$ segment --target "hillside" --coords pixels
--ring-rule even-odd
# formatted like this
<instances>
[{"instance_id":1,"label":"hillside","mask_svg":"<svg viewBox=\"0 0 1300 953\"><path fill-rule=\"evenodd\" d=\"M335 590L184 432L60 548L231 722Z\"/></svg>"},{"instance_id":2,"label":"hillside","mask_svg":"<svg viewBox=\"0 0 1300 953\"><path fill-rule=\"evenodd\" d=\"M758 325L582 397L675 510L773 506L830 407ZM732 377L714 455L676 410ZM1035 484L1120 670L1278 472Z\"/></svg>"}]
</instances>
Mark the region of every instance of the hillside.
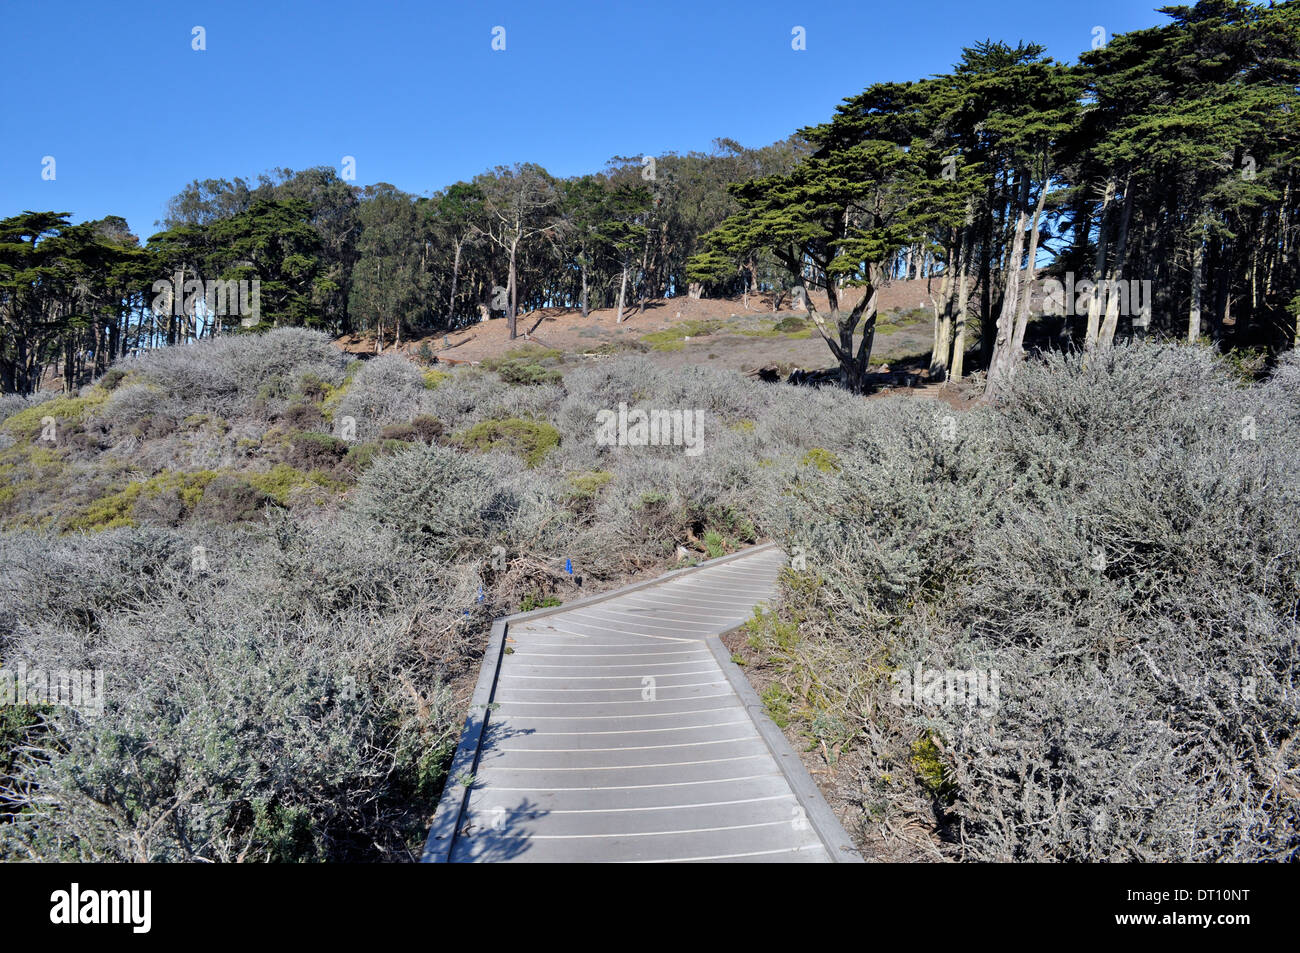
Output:
<instances>
[{"instance_id":1,"label":"hillside","mask_svg":"<svg viewBox=\"0 0 1300 953\"><path fill-rule=\"evenodd\" d=\"M76 396L3 403L0 514L0 652L32 668L107 672L103 711L94 718L66 706L3 708L0 855L68 860L413 859L441 787L489 620L772 539L792 555L779 606L734 637L732 649L858 843L874 858L996 860L1285 859L1297 850L1296 755L1286 742L1298 716L1290 694L1300 588L1300 506L1292 476L1300 458L1300 392L1293 354L1263 383L1250 383L1208 348L1147 344L1026 364L1004 401L954 416L944 403L759 382L706 365L661 366L640 353L579 362L537 351L469 366L425 367L397 353L356 361L320 333L288 329L161 350L124 362ZM608 429L622 407L672 411L700 426L648 441ZM942 685L950 672L983 673L981 694L955 706Z\"/></svg>"},{"instance_id":2,"label":"hillside","mask_svg":"<svg viewBox=\"0 0 1300 953\"><path fill-rule=\"evenodd\" d=\"M520 339L566 356L591 358L629 351L642 354L659 365L703 364L748 373L769 365L815 369L834 365L833 356L802 309L794 308L786 295L779 310L773 310L772 295L743 297L694 299L687 297L649 300L643 311L629 306L620 325L616 308L594 309L585 317L576 309L548 308L521 314L516 322ZM881 290L874 364L884 364L904 358L928 358L932 343L933 295L938 296L938 279L897 280ZM448 363L476 363L501 358L522 341L510 341L506 320L495 318L458 330L408 338L399 350L427 362L431 355ZM340 337L339 344L346 352L366 356L375 351L374 335ZM852 308L862 293L851 288L845 292L843 306ZM825 309L825 294L814 293L813 303ZM778 331L775 326L787 318L795 318Z\"/></svg>"}]
</instances>

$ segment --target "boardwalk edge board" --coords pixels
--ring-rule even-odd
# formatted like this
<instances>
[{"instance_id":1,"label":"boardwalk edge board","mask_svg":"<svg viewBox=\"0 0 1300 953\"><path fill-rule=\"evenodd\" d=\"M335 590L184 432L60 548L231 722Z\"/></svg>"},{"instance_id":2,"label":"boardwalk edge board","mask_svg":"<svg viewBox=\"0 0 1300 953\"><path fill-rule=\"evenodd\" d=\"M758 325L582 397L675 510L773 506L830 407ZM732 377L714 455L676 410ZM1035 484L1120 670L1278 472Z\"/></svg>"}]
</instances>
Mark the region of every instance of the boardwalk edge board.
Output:
<instances>
[{"instance_id":1,"label":"boardwalk edge board","mask_svg":"<svg viewBox=\"0 0 1300 953\"><path fill-rule=\"evenodd\" d=\"M864 862L849 836L780 728L768 716L764 705L742 670L731 658L731 654L719 636L711 636L705 640L732 687L739 696L752 722L775 759L811 825L823 842L832 860L836 862L853 863Z\"/></svg>"},{"instance_id":2,"label":"boardwalk edge board","mask_svg":"<svg viewBox=\"0 0 1300 953\"><path fill-rule=\"evenodd\" d=\"M507 627L505 618L493 621L479 676L472 696L461 737L434 815L421 859L422 863L447 863L472 787L461 783L460 778L473 777L478 764L482 740L490 713L490 708L504 651Z\"/></svg>"}]
</instances>

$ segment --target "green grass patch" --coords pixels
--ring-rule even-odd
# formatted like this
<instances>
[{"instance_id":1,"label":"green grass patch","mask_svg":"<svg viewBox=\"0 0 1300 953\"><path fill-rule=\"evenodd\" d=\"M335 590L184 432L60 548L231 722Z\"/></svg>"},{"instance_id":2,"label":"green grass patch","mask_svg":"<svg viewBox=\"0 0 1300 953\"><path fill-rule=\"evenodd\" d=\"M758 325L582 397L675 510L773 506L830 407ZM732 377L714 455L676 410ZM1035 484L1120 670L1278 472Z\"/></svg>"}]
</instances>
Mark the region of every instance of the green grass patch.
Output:
<instances>
[{"instance_id":1,"label":"green grass patch","mask_svg":"<svg viewBox=\"0 0 1300 953\"><path fill-rule=\"evenodd\" d=\"M780 685L776 683L772 683L763 690L760 697L769 716L780 728L785 729L791 722L793 715L793 708L794 697Z\"/></svg>"},{"instance_id":2,"label":"green grass patch","mask_svg":"<svg viewBox=\"0 0 1300 953\"><path fill-rule=\"evenodd\" d=\"M529 341L512 348L504 354L494 357L484 359L479 365L491 371L498 371L504 364L520 361L527 363L539 364L546 361L560 361L563 357L565 352L552 348L547 348L534 342Z\"/></svg>"},{"instance_id":3,"label":"green grass patch","mask_svg":"<svg viewBox=\"0 0 1300 953\"><path fill-rule=\"evenodd\" d=\"M240 474L242 479L281 505L286 505L293 491L302 488L317 488L329 491L337 491L345 488L343 484L318 470L305 472L282 462L268 471L245 473Z\"/></svg>"},{"instance_id":4,"label":"green grass patch","mask_svg":"<svg viewBox=\"0 0 1300 953\"><path fill-rule=\"evenodd\" d=\"M423 374L424 385L426 389L435 389L443 383L451 378L451 373L435 369L426 369Z\"/></svg>"},{"instance_id":5,"label":"green grass patch","mask_svg":"<svg viewBox=\"0 0 1300 953\"><path fill-rule=\"evenodd\" d=\"M947 776L939 749L932 737L928 735L911 745L911 765L921 784L934 796L950 802L955 795L957 787Z\"/></svg>"},{"instance_id":6,"label":"green grass patch","mask_svg":"<svg viewBox=\"0 0 1300 953\"><path fill-rule=\"evenodd\" d=\"M86 397L57 397L17 412L4 421L3 429L18 439L33 440L42 433L44 418L51 417L58 421L79 423L85 420L89 413L108 399L110 391L95 386Z\"/></svg>"},{"instance_id":7,"label":"green grass patch","mask_svg":"<svg viewBox=\"0 0 1300 953\"><path fill-rule=\"evenodd\" d=\"M842 468L838 456L831 451L821 448L812 448L805 453L802 459L803 466L812 466L823 472L837 472Z\"/></svg>"},{"instance_id":8,"label":"green grass patch","mask_svg":"<svg viewBox=\"0 0 1300 953\"><path fill-rule=\"evenodd\" d=\"M520 418L506 418L483 421L458 434L454 441L466 449L482 452L497 450L513 453L523 457L528 467L536 467L550 450L558 446L560 442L560 432L547 422Z\"/></svg>"},{"instance_id":9,"label":"green grass patch","mask_svg":"<svg viewBox=\"0 0 1300 953\"><path fill-rule=\"evenodd\" d=\"M519 612L528 612L542 608L557 607L563 604L561 600L555 597L543 597L538 594L530 594L525 596L520 605Z\"/></svg>"},{"instance_id":10,"label":"green grass patch","mask_svg":"<svg viewBox=\"0 0 1300 953\"><path fill-rule=\"evenodd\" d=\"M707 320L690 319L679 323L670 327L643 335L639 341L656 351L673 351L682 349L686 338L702 337L707 336L724 327L725 322L713 319Z\"/></svg>"},{"instance_id":11,"label":"green grass patch","mask_svg":"<svg viewBox=\"0 0 1300 953\"><path fill-rule=\"evenodd\" d=\"M562 380L562 374L555 370L547 368L535 362L522 359L515 359L503 362L497 366L497 372L503 382L514 385L525 385L556 384Z\"/></svg>"},{"instance_id":12,"label":"green grass patch","mask_svg":"<svg viewBox=\"0 0 1300 953\"><path fill-rule=\"evenodd\" d=\"M81 513L67 521L65 528L71 531L99 532L108 529L138 525L134 513L136 503L143 498L156 497L166 492L175 492L187 511L192 511L202 497L207 485L219 475L215 471L206 470L188 473L165 471L147 480L131 482L121 490L94 501L84 508Z\"/></svg>"},{"instance_id":13,"label":"green grass patch","mask_svg":"<svg viewBox=\"0 0 1300 953\"><path fill-rule=\"evenodd\" d=\"M323 391L324 395L321 402L321 412L326 420L332 421L338 406L346 394L355 377L364 365L363 361L359 359L354 359L346 366L344 380L337 386L323 384Z\"/></svg>"},{"instance_id":14,"label":"green grass patch","mask_svg":"<svg viewBox=\"0 0 1300 953\"><path fill-rule=\"evenodd\" d=\"M756 607L753 616L745 622L744 627L747 637L747 643L751 649L773 657L788 659L792 657L801 640L798 619L784 620L772 613L764 613Z\"/></svg>"},{"instance_id":15,"label":"green grass patch","mask_svg":"<svg viewBox=\"0 0 1300 953\"><path fill-rule=\"evenodd\" d=\"M378 457L403 450L411 446L409 441L392 438L386 438L380 440L357 444L350 447L344 460L344 464L355 473L359 473L370 466Z\"/></svg>"},{"instance_id":16,"label":"green grass patch","mask_svg":"<svg viewBox=\"0 0 1300 953\"><path fill-rule=\"evenodd\" d=\"M573 489L573 497L581 499L592 499L598 495L599 491L613 479L613 473L606 471L584 471L569 475L569 482Z\"/></svg>"}]
</instances>

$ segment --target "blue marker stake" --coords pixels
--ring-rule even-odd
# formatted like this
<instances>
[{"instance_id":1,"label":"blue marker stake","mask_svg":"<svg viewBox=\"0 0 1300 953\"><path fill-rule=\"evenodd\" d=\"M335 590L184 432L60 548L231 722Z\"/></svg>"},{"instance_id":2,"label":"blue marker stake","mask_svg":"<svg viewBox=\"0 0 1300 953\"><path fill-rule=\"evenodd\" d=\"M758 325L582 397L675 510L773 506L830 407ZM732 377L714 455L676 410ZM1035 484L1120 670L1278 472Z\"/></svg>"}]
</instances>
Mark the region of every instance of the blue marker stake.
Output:
<instances>
[{"instance_id":1,"label":"blue marker stake","mask_svg":"<svg viewBox=\"0 0 1300 953\"><path fill-rule=\"evenodd\" d=\"M571 559L566 558L565 569L566 573L572 575L573 569Z\"/></svg>"}]
</instances>

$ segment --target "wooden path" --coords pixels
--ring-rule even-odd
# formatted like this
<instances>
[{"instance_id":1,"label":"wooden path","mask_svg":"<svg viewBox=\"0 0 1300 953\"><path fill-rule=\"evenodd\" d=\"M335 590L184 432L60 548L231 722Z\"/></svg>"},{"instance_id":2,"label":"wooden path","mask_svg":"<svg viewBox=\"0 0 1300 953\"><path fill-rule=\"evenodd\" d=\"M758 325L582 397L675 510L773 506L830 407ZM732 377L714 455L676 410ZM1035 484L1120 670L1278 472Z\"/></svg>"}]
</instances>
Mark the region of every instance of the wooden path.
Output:
<instances>
[{"instance_id":1,"label":"wooden path","mask_svg":"<svg viewBox=\"0 0 1300 953\"><path fill-rule=\"evenodd\" d=\"M772 543L578 602L496 621L463 734L425 849L425 862L861 861L848 837L718 637L752 617L753 607L770 599L786 556Z\"/></svg>"}]
</instances>

